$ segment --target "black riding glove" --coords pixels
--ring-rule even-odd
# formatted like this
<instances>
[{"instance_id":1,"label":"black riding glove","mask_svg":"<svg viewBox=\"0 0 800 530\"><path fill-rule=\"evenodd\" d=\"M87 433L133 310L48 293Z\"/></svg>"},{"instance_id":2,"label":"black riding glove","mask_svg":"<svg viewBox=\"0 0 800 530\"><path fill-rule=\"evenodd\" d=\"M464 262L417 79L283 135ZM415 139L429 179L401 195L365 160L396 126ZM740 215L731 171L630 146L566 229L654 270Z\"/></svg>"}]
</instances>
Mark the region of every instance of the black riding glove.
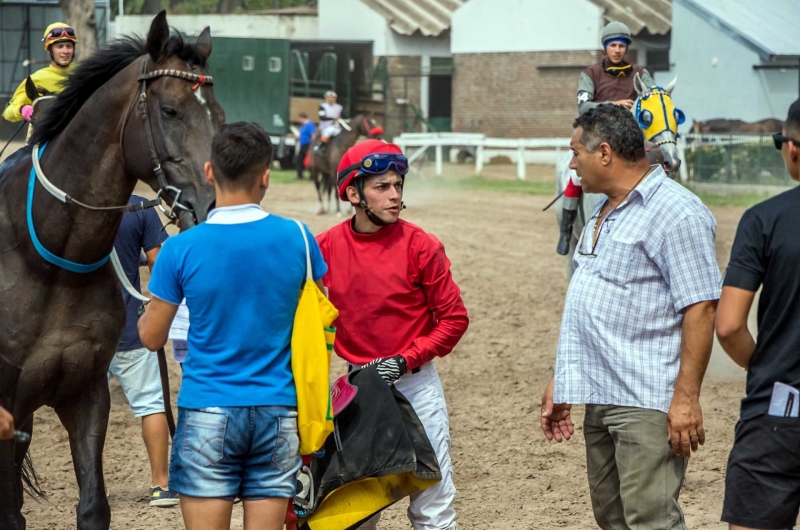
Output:
<instances>
[{"instance_id":1,"label":"black riding glove","mask_svg":"<svg viewBox=\"0 0 800 530\"><path fill-rule=\"evenodd\" d=\"M406 360L400 355L397 355L393 357L377 359L366 365L365 368L370 367L374 367L380 376L390 385L394 384L397 380L407 372Z\"/></svg>"}]
</instances>

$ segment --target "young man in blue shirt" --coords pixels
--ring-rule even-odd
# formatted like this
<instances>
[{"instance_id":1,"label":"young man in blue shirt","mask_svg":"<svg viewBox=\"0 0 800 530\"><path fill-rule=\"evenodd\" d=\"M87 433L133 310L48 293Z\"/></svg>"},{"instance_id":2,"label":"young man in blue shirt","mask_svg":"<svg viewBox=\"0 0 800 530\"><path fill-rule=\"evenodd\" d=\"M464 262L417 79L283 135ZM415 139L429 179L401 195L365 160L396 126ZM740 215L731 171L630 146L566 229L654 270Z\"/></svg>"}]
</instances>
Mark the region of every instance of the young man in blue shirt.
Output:
<instances>
[{"instance_id":1,"label":"young man in blue shirt","mask_svg":"<svg viewBox=\"0 0 800 530\"><path fill-rule=\"evenodd\" d=\"M150 506L177 506L178 495L168 490L168 468L169 434L158 363L156 354L144 347L139 337L137 324L142 303L123 289L122 295L127 311L126 325L116 353L109 367L109 379L113 376L117 378L136 418L142 418L142 433L151 467ZM148 266L152 269L157 255L167 235L157 213L151 209L124 214L114 246L128 280L137 290L141 291L139 270L141 251L145 254ZM144 202L145 198L134 195L129 199L129 204Z\"/></svg>"},{"instance_id":2,"label":"young man in blue shirt","mask_svg":"<svg viewBox=\"0 0 800 530\"><path fill-rule=\"evenodd\" d=\"M296 162L297 179L302 181L304 173L305 167L304 162L309 149L312 143L314 135L316 132L315 124L309 120L307 114L300 112L299 117L302 125L299 130L298 143L299 147Z\"/></svg>"},{"instance_id":3,"label":"young man in blue shirt","mask_svg":"<svg viewBox=\"0 0 800 530\"><path fill-rule=\"evenodd\" d=\"M288 501L296 493L296 473L300 466L296 394L291 367L291 334L300 291L306 277L306 253L303 235L295 222L264 212L259 205L268 187L273 147L266 132L257 123L224 124L214 136L210 161L205 166L206 178L216 187L216 207L205 222L168 240L159 255L149 286L153 297L138 325L143 344L155 350L167 343L169 327L184 297L192 320L187 339L191 353L184 363L183 381L178 400L178 419L170 463L170 490L180 493L182 513L187 530L229 529L234 498L243 499L245 529L282 530ZM304 227L309 244L313 277L320 285L327 268L312 234Z\"/></svg>"}]
</instances>

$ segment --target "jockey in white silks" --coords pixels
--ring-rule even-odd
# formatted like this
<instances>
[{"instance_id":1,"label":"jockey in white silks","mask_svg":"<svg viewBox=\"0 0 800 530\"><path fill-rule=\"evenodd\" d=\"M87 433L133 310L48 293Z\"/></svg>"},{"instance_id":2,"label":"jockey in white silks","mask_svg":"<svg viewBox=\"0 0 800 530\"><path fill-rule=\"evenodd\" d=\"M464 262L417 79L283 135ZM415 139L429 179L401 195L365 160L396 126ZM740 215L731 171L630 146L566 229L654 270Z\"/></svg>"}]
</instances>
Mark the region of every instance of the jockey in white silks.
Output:
<instances>
[{"instance_id":1,"label":"jockey in white silks","mask_svg":"<svg viewBox=\"0 0 800 530\"><path fill-rule=\"evenodd\" d=\"M338 121L342 118L343 106L337 103L337 94L332 91L325 92L325 102L321 103L319 107L319 126L321 138L323 143L327 143L328 140L341 132L341 125Z\"/></svg>"}]
</instances>

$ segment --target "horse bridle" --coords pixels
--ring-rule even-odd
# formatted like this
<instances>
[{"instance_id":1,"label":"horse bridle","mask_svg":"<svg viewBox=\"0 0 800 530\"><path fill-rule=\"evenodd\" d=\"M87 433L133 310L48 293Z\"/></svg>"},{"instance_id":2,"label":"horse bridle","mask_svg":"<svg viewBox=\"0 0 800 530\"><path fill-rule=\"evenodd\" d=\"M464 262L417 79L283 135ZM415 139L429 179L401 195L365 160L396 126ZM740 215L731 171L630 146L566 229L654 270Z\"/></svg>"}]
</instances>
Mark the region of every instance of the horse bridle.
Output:
<instances>
[{"instance_id":1,"label":"horse bridle","mask_svg":"<svg viewBox=\"0 0 800 530\"><path fill-rule=\"evenodd\" d=\"M189 72L171 69L161 69L146 73L150 58L146 55L142 68L142 72L137 79L141 89L134 96L128 106L122 122L120 133L120 145L121 149L125 129L134 105L138 101L147 138L151 158L160 188L155 199L119 206L99 207L86 204L74 198L50 182L46 177L39 164L39 144L35 145L32 152L33 166L38 180L47 191L57 199L66 204L74 204L87 210L109 212L133 212L157 207L173 222L179 219L174 210L179 209L189 212L194 213L193 209L180 202L181 190L167 183L156 149L146 105L147 98L146 91L147 81L163 77L173 77L196 83L191 87L195 90L204 85L213 85L213 77L200 75ZM175 194L171 205L167 209L161 205L166 191Z\"/></svg>"},{"instance_id":2,"label":"horse bridle","mask_svg":"<svg viewBox=\"0 0 800 530\"><path fill-rule=\"evenodd\" d=\"M133 98L129 104L122 122L120 133L120 148L122 144L125 130L135 102L139 109L142 121L146 134L150 157L159 187L156 197L154 201L161 211L172 221L176 221L179 216L174 212L178 209L194 214L194 209L180 202L182 191L167 182L156 148L154 138L147 108L147 97L146 90L148 81L164 77L171 77L193 82L192 90L196 90L205 85L214 85L212 76L201 75L186 71L171 69L159 69L148 73L149 56L145 56L141 73L137 79L140 85L138 96ZM168 208L162 206L161 200L166 201L166 192L173 194L172 203L167 202Z\"/></svg>"}]
</instances>

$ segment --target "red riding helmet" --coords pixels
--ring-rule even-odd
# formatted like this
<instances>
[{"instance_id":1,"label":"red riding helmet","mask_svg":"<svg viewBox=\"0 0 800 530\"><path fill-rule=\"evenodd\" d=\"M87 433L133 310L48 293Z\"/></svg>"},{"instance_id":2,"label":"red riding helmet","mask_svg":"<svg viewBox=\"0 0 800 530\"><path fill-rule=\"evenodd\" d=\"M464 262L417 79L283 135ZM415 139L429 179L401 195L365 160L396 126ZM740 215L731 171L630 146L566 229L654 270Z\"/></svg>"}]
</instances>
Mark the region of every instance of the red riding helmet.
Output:
<instances>
[{"instance_id":1,"label":"red riding helmet","mask_svg":"<svg viewBox=\"0 0 800 530\"><path fill-rule=\"evenodd\" d=\"M376 175L384 173L390 169L394 169L404 177L408 171L408 161L400 148L395 144L375 139L371 139L355 145L346 151L339 164L337 172L337 185L339 197L343 201L347 200L346 193L348 186L352 185L355 178L366 175Z\"/></svg>"}]
</instances>

